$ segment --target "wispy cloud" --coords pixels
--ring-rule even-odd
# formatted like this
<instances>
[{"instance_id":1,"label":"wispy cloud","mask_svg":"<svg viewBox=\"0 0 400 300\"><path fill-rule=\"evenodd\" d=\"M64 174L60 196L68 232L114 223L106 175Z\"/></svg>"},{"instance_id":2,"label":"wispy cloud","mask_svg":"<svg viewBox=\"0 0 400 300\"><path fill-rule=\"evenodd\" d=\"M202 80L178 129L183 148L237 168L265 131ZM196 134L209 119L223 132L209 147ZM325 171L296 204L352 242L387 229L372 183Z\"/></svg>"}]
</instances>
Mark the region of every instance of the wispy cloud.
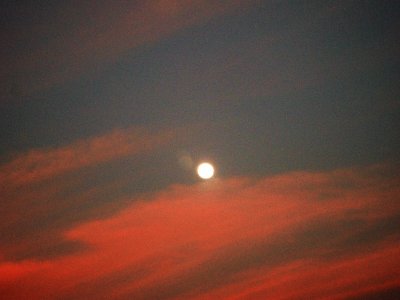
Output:
<instances>
[{"instance_id":1,"label":"wispy cloud","mask_svg":"<svg viewBox=\"0 0 400 300\"><path fill-rule=\"evenodd\" d=\"M142 152L147 151L166 142L171 139L173 135L172 131L156 135L151 135L143 129L133 128L134 129L117 130L105 135L78 141L72 144L63 147L52 149L42 149L32 150L25 154L20 155L10 162L0 167L0 187L12 186L17 187L21 185L46 179L60 174L129 155L133 155Z\"/></svg>"},{"instance_id":2,"label":"wispy cloud","mask_svg":"<svg viewBox=\"0 0 400 300\"><path fill-rule=\"evenodd\" d=\"M158 41L188 27L206 22L211 18L229 13L244 7L253 1L246 0L212 1L152 0L147 1L117 1L104 3L100 2L86 4L80 3L53 8L53 15L48 18L48 23L43 19L38 23L26 24L26 28L9 29L4 34L11 47L16 47L22 41L28 43L32 40L36 41L23 47L16 53L11 52L3 57L4 67L0 74L5 92L6 99L16 95L28 95L36 91L60 84L84 73L93 72L118 59L118 57L138 47ZM43 28L52 28L44 32Z\"/></svg>"},{"instance_id":3,"label":"wispy cloud","mask_svg":"<svg viewBox=\"0 0 400 300\"><path fill-rule=\"evenodd\" d=\"M3 295L20 298L29 293L34 299L47 295L64 298L133 298L138 299L197 298L279 299L335 297L339 299L379 293L398 288L400 284L399 237L398 229L400 225L399 179L395 168L384 166L373 166L368 168L350 169L316 173L298 172L257 179L246 178L218 179L193 185L176 185L157 193L150 199L137 199L130 205L112 217L90 221L64 231L64 240L85 244L86 250L38 262L35 258L14 263L4 259L0 265L0 289Z\"/></svg>"}]
</instances>

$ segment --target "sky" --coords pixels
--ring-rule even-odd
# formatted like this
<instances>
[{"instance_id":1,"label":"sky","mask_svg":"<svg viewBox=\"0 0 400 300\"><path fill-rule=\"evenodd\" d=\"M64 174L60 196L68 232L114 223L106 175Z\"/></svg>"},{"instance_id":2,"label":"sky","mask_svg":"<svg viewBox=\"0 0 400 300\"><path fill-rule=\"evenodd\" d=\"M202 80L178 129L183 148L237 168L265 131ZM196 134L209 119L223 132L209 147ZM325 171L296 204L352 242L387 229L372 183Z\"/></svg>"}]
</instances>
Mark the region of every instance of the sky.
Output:
<instances>
[{"instance_id":1,"label":"sky","mask_svg":"<svg viewBox=\"0 0 400 300\"><path fill-rule=\"evenodd\" d=\"M0 3L0 251L0 296L6 299L398 299L400 295L400 50L400 6L398 1L181 0L99 1L6 1ZM215 176L209 180L198 178L196 166L204 160L215 166Z\"/></svg>"}]
</instances>

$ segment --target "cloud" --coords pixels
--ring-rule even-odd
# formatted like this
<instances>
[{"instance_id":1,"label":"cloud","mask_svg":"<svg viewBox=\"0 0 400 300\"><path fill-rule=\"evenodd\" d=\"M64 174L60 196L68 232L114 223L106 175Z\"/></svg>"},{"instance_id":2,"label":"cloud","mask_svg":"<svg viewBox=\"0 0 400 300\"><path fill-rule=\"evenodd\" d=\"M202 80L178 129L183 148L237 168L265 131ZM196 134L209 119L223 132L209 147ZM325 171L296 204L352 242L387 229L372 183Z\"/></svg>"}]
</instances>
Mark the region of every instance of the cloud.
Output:
<instances>
[{"instance_id":1,"label":"cloud","mask_svg":"<svg viewBox=\"0 0 400 300\"><path fill-rule=\"evenodd\" d=\"M21 185L46 179L70 171L130 155L134 155L138 153L150 150L156 146L164 143L172 138L173 132L164 132L158 135L151 135L143 129L133 128L134 129L116 130L106 135L78 141L70 145L54 149L47 149L32 150L25 154L20 155L10 162L0 167L0 186L7 186L12 185L16 187Z\"/></svg>"},{"instance_id":2,"label":"cloud","mask_svg":"<svg viewBox=\"0 0 400 300\"><path fill-rule=\"evenodd\" d=\"M325 172L297 172L262 178L228 178L188 185L173 185L146 198L137 197L127 206L114 215L81 223L64 230L63 239L86 246L80 251L41 260L32 258L13 262L4 258L0 264L0 292L8 297L21 298L29 294L31 298L53 297L82 299L86 298L151 299L196 298L279 299L328 298L337 299L389 294L400 287L400 248L398 244L400 219L399 182L396 168L382 165Z\"/></svg>"},{"instance_id":3,"label":"cloud","mask_svg":"<svg viewBox=\"0 0 400 300\"><path fill-rule=\"evenodd\" d=\"M148 161L146 156L171 143L175 138L179 130L166 130L153 133L147 130L137 127L115 130L103 135L80 140L58 148L38 149L16 155L12 160L0 166L0 191L2 195L0 228L2 232L0 239L2 254L9 259L17 260L30 257L41 258L61 255L81 248L81 244L62 239L62 231L76 223L91 217L112 213L123 205L125 194L133 195L133 192L126 192L130 187L137 190L146 171L134 160ZM124 171L120 164L126 166Z\"/></svg>"},{"instance_id":4,"label":"cloud","mask_svg":"<svg viewBox=\"0 0 400 300\"><path fill-rule=\"evenodd\" d=\"M160 40L191 26L206 22L210 19L243 8L253 1L244 0L224 1L213 1L155 0L125 2L125 1L85 3L66 4L52 7L32 8L30 15L24 10L16 12L23 17L27 13L25 20L34 20L16 28L11 27L3 32L4 38L15 51L7 53L3 56L4 67L0 75L3 80L2 89L9 90L3 94L7 97L18 95L26 96L33 93L73 79L82 74L100 70L105 66L116 61L119 57L134 49ZM36 17L44 13L46 18Z\"/></svg>"}]
</instances>

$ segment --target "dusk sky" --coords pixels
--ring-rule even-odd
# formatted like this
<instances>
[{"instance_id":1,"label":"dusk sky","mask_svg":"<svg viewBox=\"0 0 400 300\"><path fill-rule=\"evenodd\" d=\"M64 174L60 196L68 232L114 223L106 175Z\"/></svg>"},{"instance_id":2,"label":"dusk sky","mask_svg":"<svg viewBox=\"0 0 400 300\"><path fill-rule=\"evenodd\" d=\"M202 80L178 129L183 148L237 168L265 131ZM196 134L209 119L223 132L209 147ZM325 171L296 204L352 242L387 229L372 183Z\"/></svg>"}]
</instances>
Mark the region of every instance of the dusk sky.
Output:
<instances>
[{"instance_id":1,"label":"dusk sky","mask_svg":"<svg viewBox=\"0 0 400 300\"><path fill-rule=\"evenodd\" d=\"M400 1L259 0L23 1L5 1L0 1L0 299L400 299ZM196 174L197 165L205 160L215 166L215 176L207 181Z\"/></svg>"}]
</instances>

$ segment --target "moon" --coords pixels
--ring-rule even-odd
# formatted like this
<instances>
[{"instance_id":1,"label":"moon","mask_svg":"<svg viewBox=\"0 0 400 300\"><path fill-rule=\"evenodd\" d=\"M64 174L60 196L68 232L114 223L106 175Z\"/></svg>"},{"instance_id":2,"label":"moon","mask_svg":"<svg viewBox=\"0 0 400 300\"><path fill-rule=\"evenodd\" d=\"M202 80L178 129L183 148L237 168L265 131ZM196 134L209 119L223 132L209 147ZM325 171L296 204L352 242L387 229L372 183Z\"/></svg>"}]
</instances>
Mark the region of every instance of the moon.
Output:
<instances>
[{"instance_id":1,"label":"moon","mask_svg":"<svg viewBox=\"0 0 400 300\"><path fill-rule=\"evenodd\" d=\"M201 179L209 179L213 177L214 173L214 169L213 165L207 162L202 162L204 163L199 164L197 168L197 173Z\"/></svg>"}]
</instances>

